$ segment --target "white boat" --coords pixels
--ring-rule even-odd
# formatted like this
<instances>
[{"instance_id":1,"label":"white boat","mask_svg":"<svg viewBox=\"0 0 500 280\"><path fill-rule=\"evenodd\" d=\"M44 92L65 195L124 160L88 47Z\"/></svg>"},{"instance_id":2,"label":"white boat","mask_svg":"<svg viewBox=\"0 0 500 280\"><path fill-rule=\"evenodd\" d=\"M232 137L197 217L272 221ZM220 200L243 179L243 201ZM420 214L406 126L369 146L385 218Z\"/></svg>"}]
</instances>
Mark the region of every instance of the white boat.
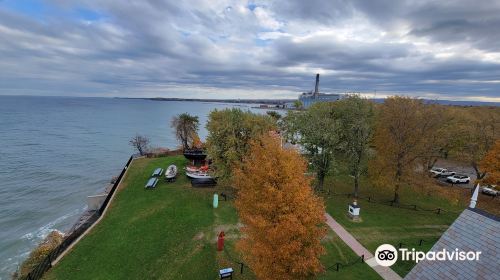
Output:
<instances>
[{"instance_id":1,"label":"white boat","mask_svg":"<svg viewBox=\"0 0 500 280\"><path fill-rule=\"evenodd\" d=\"M169 165L165 173L165 176L167 180L170 180L176 177L177 175L177 169L176 165Z\"/></svg>"},{"instance_id":2,"label":"white boat","mask_svg":"<svg viewBox=\"0 0 500 280\"><path fill-rule=\"evenodd\" d=\"M205 178L209 179L213 178L207 173L209 172L199 172L201 171L194 172L190 172L186 171L186 176L187 176L194 179L201 179Z\"/></svg>"}]
</instances>

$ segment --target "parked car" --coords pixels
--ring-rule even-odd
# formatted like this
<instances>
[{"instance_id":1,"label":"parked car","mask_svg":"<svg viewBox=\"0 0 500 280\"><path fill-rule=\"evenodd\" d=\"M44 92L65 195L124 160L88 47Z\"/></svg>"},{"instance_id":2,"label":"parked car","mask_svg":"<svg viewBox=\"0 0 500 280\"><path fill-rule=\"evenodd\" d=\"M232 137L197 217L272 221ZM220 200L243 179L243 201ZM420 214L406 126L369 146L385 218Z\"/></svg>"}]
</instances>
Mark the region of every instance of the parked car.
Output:
<instances>
[{"instance_id":1,"label":"parked car","mask_svg":"<svg viewBox=\"0 0 500 280\"><path fill-rule=\"evenodd\" d=\"M433 168L429 171L436 177L445 176L451 176L456 174L456 172L443 168Z\"/></svg>"},{"instance_id":2,"label":"parked car","mask_svg":"<svg viewBox=\"0 0 500 280\"><path fill-rule=\"evenodd\" d=\"M492 196L496 196L500 195L500 191L499 191L495 189L497 187L494 185L486 185L488 186L481 187L481 192L484 194Z\"/></svg>"},{"instance_id":3,"label":"parked car","mask_svg":"<svg viewBox=\"0 0 500 280\"><path fill-rule=\"evenodd\" d=\"M470 178L469 176L463 175L453 175L446 178L446 181L454 184L461 183L469 183L471 179Z\"/></svg>"}]
</instances>

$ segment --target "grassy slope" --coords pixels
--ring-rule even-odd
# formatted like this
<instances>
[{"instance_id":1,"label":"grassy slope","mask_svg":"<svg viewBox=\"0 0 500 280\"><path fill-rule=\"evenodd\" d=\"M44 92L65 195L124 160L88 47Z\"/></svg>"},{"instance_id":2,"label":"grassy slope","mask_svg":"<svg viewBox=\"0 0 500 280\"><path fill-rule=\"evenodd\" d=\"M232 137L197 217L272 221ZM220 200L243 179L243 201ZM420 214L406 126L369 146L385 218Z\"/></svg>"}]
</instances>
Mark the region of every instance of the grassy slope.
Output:
<instances>
[{"instance_id":1,"label":"grassy slope","mask_svg":"<svg viewBox=\"0 0 500 280\"><path fill-rule=\"evenodd\" d=\"M331 230L330 230L325 241L323 243L327 251L326 255L322 257L322 261L326 269L325 273L321 275L317 279L353 279L351 280L360 279L382 279L378 274L365 263L357 262L346 267L340 267L339 271L336 271L334 265L338 262L343 264L352 263L360 258Z\"/></svg>"},{"instance_id":2,"label":"grassy slope","mask_svg":"<svg viewBox=\"0 0 500 280\"><path fill-rule=\"evenodd\" d=\"M175 184L167 184L162 180L155 190L145 190L143 186L154 169L160 166L165 168L170 162L181 166L185 160L181 157L173 157L150 160L142 159L134 161L120 190L110 208L107 215L61 262L48 275L47 279L143 279L146 275L151 279L169 279L175 276L186 279L215 279L215 252L211 246L202 240L196 240L195 236L201 232L206 231L215 221L209 198L210 194L204 191L198 192L188 187L188 180L181 175Z\"/></svg>"},{"instance_id":3,"label":"grassy slope","mask_svg":"<svg viewBox=\"0 0 500 280\"><path fill-rule=\"evenodd\" d=\"M239 266L237 262L241 260L234 248L235 241L240 237L237 214L231 202L220 202L218 210L211 207L212 190L193 189L186 178L181 175L175 183L160 182L155 190L144 190L143 186L156 166L165 167L172 163L182 166L186 163L181 156L155 159L142 159L134 161L105 218L83 239L75 247L59 264L47 273L45 279L218 279L217 270L223 267L232 267L236 270L235 279L256 279L246 266L243 274L239 274ZM355 254L331 232L324 242L328 254L322 257L325 268L337 262L346 263L357 258ZM378 275L365 264L359 263L337 271L329 270L318 278L323 279L379 279ZM226 233L226 250L220 253L215 250L216 234L222 230Z\"/></svg>"},{"instance_id":4,"label":"grassy slope","mask_svg":"<svg viewBox=\"0 0 500 280\"><path fill-rule=\"evenodd\" d=\"M433 212L428 212L408 210L375 203L370 203L364 200L360 200L362 222L357 223L351 221L347 216L347 205L354 199L343 196L325 196L327 211L370 251L374 252L379 245L386 243L396 246L402 241L404 247L414 248L421 250L428 251L441 235L456 218L464 206L452 205L448 200L440 197L416 193L408 189L403 189L401 197L401 203L408 204L416 204L422 207L432 209L440 207L454 212L442 213L438 215ZM336 193L351 193L353 188L352 179L344 175L338 175L334 180L330 178L328 185ZM361 189L361 196L372 196L380 200L390 201L392 197L392 191L370 188L365 181ZM415 263L399 261L391 268L402 276L406 275ZM424 239L423 245L419 246L419 239Z\"/></svg>"}]
</instances>

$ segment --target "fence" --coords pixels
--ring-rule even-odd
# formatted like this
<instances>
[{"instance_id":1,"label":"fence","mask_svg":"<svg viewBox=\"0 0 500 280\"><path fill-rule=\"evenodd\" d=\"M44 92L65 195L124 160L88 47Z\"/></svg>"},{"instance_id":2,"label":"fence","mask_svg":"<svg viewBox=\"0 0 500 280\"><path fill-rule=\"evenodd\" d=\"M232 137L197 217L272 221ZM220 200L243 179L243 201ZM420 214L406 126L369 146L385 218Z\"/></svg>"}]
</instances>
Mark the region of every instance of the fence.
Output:
<instances>
[{"instance_id":1,"label":"fence","mask_svg":"<svg viewBox=\"0 0 500 280\"><path fill-rule=\"evenodd\" d=\"M422 246L425 244L434 244L438 239L439 241L440 237L437 237L433 238L429 238L425 239L421 238L417 240L419 241L414 243L408 241L404 242L398 242L394 245L399 249L400 249L404 246L408 247L409 246Z\"/></svg>"},{"instance_id":2,"label":"fence","mask_svg":"<svg viewBox=\"0 0 500 280\"><path fill-rule=\"evenodd\" d=\"M364 263L365 259L364 260L364 255L361 256L352 261L346 262L348 263L343 263L337 262L330 266L325 269L326 270L332 270L338 272L341 268L345 268L353 265L359 263Z\"/></svg>"},{"instance_id":3,"label":"fence","mask_svg":"<svg viewBox=\"0 0 500 280\"><path fill-rule=\"evenodd\" d=\"M404 246L417 246L421 247L425 244L434 244L438 239L439 241L439 237L435 237L437 238L429 238L425 239L421 238L419 239L415 239L415 243L407 241L403 242L392 243L395 247L399 249L403 247ZM358 263L364 263L365 259L364 255L361 256L353 260L346 263L336 262L332 265L326 268L326 270L329 270L337 272L342 268L347 268Z\"/></svg>"},{"instance_id":4,"label":"fence","mask_svg":"<svg viewBox=\"0 0 500 280\"><path fill-rule=\"evenodd\" d=\"M453 211L442 208L427 208L421 207L415 204L407 204L397 203L392 200L379 200L372 196L359 196L355 199L359 200L363 200L370 203L374 203L402 209L415 210L413 211L433 212L439 214L445 212L457 214L461 213L461 211ZM329 189L326 196L346 196L349 198L354 197L353 193L331 193Z\"/></svg>"},{"instance_id":5,"label":"fence","mask_svg":"<svg viewBox=\"0 0 500 280\"><path fill-rule=\"evenodd\" d=\"M122 179L134 156L131 156L122 170L112 187L99 210L94 212L83 224L76 229L69 235L65 237L61 244L49 253L40 264L37 265L28 275L20 279L27 280L36 280L41 279L44 273L49 270L52 266L52 262L58 258L64 251L88 229L96 222L103 213L109 203L111 198L116 190Z\"/></svg>"},{"instance_id":6,"label":"fence","mask_svg":"<svg viewBox=\"0 0 500 280\"><path fill-rule=\"evenodd\" d=\"M229 252L229 251L224 248L224 252L227 256L229 260L240 265L240 274L243 274L244 270L244 268L245 264L232 256Z\"/></svg>"}]
</instances>

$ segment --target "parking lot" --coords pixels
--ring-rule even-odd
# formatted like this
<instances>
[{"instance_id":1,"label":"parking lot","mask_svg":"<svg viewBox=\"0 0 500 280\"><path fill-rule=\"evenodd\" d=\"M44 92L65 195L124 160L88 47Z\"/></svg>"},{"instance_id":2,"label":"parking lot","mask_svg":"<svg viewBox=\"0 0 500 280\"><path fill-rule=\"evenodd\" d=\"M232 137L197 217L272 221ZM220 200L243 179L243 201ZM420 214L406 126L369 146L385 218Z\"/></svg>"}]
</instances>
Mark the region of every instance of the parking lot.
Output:
<instances>
[{"instance_id":1,"label":"parking lot","mask_svg":"<svg viewBox=\"0 0 500 280\"><path fill-rule=\"evenodd\" d=\"M446 182L446 177L441 177L437 178L440 184L448 186L455 186L465 188L472 188L474 183L476 179L476 174L473 168L462 163L448 160L438 160L435 165L434 167L446 168L447 169L456 172L456 174L466 175L470 177L471 179L469 183L467 184L464 183L460 184L453 184Z\"/></svg>"}]
</instances>

